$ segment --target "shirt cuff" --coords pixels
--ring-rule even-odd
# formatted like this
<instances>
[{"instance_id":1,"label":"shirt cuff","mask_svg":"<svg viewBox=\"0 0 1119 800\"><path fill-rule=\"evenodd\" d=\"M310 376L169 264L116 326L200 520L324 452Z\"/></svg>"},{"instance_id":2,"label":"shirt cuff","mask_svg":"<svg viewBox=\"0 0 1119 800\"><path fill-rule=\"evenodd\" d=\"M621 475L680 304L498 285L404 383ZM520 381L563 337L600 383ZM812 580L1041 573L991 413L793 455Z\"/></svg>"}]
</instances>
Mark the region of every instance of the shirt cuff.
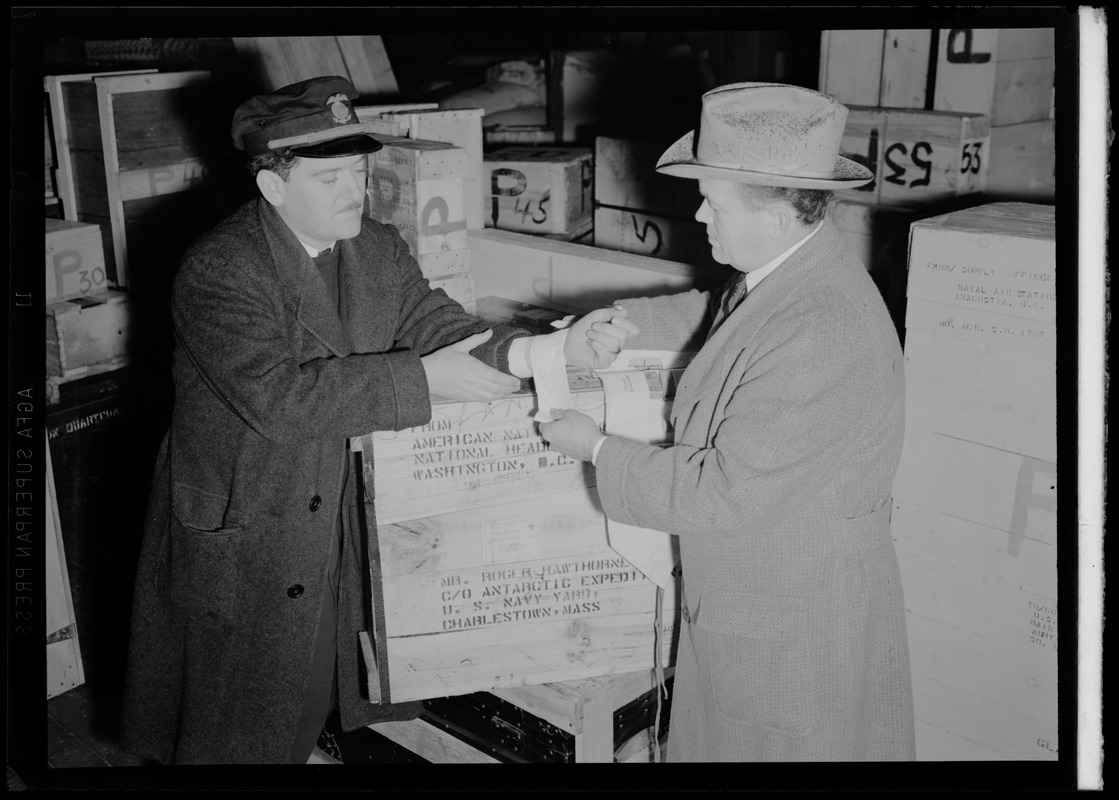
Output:
<instances>
[{"instance_id":1,"label":"shirt cuff","mask_svg":"<svg viewBox=\"0 0 1119 800\"><path fill-rule=\"evenodd\" d=\"M556 334L543 334L538 336L523 336L513 340L510 345L508 356L510 374L521 379L534 377L529 356L533 340ZM563 329L564 337L564 342L566 342L567 329Z\"/></svg>"},{"instance_id":2,"label":"shirt cuff","mask_svg":"<svg viewBox=\"0 0 1119 800\"><path fill-rule=\"evenodd\" d=\"M591 461L592 465L596 466L597 457L602 446L608 437L604 435L597 441L594 447L592 452Z\"/></svg>"}]
</instances>

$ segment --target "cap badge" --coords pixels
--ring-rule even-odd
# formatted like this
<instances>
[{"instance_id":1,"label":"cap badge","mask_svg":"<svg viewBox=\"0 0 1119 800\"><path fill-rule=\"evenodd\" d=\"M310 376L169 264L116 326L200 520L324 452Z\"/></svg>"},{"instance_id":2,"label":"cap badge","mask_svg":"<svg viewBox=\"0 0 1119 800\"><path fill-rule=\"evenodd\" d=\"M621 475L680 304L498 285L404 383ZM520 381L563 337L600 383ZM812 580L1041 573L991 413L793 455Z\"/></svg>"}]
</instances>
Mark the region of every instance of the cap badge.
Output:
<instances>
[{"instance_id":1,"label":"cap badge","mask_svg":"<svg viewBox=\"0 0 1119 800\"><path fill-rule=\"evenodd\" d=\"M351 118L351 110L348 101L348 97L343 93L335 93L327 99L326 104L330 110L336 123L341 124L349 122Z\"/></svg>"}]
</instances>

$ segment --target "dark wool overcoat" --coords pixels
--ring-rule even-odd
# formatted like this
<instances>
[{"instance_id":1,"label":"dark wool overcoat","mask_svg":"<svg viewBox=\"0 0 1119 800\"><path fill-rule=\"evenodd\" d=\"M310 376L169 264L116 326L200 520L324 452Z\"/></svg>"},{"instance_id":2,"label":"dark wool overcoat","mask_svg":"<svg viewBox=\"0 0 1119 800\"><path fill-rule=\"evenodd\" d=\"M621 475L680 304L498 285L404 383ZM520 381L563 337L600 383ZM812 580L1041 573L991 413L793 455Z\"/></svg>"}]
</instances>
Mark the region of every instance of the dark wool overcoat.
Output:
<instances>
[{"instance_id":1,"label":"dark wool overcoat","mask_svg":"<svg viewBox=\"0 0 1119 800\"><path fill-rule=\"evenodd\" d=\"M271 206L260 199L241 208L190 249L176 278L173 295L175 405L171 425L159 454L138 569L123 713L123 742L130 751L166 763L281 763L290 758L312 659L330 549L340 514L343 529L339 597L337 662L341 721L346 729L417 712L368 703L358 633L367 629L368 576L353 478L344 485L349 438L377 430L396 430L428 423L432 409L420 356L489 328L440 291L432 291L397 230L366 219L358 237L340 242L339 289L345 313L340 314L305 249ZM508 342L523 331L498 326L492 339L472 354L508 373Z\"/></svg>"},{"instance_id":2,"label":"dark wool overcoat","mask_svg":"<svg viewBox=\"0 0 1119 800\"><path fill-rule=\"evenodd\" d=\"M597 455L597 488L609 519L678 535L682 570L682 619L669 733L669 761L886 760L914 758L914 725L904 606L890 523L892 484L903 440L903 362L897 336L875 285L829 220L819 231L760 282L703 346L682 377L673 406L674 446L662 449L610 437ZM706 297L695 292L623 302L643 333L627 346L679 349L694 337L705 316Z\"/></svg>"}]
</instances>

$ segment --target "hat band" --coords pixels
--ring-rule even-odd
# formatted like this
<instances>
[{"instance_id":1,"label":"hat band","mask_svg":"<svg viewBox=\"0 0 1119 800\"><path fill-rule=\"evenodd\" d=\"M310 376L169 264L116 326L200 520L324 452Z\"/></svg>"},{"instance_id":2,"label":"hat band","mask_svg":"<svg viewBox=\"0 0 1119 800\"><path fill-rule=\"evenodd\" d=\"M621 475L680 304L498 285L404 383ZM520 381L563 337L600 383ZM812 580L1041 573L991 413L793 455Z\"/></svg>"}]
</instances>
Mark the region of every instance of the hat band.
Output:
<instances>
[{"instance_id":1,"label":"hat band","mask_svg":"<svg viewBox=\"0 0 1119 800\"><path fill-rule=\"evenodd\" d=\"M365 123L358 123L316 132L278 139L269 140L267 144L268 149L276 149L300 145L314 144L347 136L365 133Z\"/></svg>"},{"instance_id":2,"label":"hat band","mask_svg":"<svg viewBox=\"0 0 1119 800\"><path fill-rule=\"evenodd\" d=\"M823 172L805 170L798 167L795 163L776 165L762 159L745 154L741 154L742 162L737 164L715 161L696 156L695 161L696 165L737 170L743 170L792 177L797 177L821 179L830 179L835 174L833 170Z\"/></svg>"}]
</instances>

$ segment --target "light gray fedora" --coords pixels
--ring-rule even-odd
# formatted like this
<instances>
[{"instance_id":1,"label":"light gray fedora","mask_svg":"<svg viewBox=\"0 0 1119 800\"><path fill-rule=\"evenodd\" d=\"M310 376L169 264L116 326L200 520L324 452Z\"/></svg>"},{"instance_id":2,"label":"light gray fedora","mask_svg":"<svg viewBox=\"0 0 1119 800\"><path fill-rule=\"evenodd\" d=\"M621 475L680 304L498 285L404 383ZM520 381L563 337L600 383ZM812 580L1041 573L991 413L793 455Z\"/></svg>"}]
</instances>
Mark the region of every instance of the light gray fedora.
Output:
<instances>
[{"instance_id":1,"label":"light gray fedora","mask_svg":"<svg viewBox=\"0 0 1119 800\"><path fill-rule=\"evenodd\" d=\"M829 96L801 87L771 83L735 83L716 88L703 95L699 128L682 137L662 154L656 166L658 172L685 178L700 178L795 188L840 189L861 186L874 178L873 173L864 166L838 154L848 112L845 106Z\"/></svg>"}]
</instances>

